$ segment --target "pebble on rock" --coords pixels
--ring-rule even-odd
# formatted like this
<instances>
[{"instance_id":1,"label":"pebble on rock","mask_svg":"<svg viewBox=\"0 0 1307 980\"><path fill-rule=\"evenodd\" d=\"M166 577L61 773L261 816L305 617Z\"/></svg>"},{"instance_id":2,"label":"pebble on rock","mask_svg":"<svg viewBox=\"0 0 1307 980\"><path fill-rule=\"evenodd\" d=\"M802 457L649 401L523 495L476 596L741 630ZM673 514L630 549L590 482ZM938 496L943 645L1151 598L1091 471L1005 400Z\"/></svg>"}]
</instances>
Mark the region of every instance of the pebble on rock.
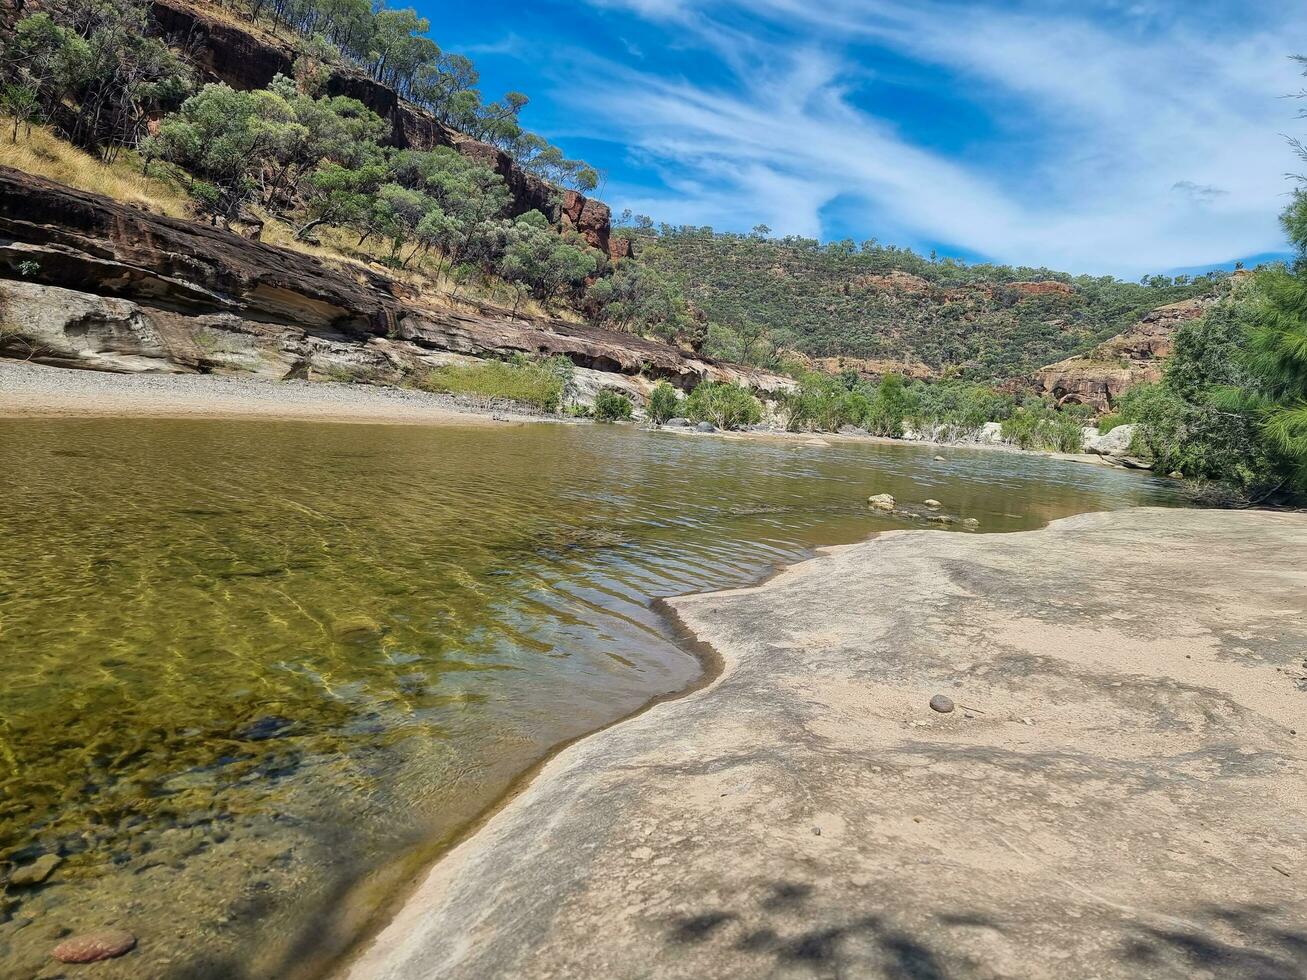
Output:
<instances>
[{"instance_id":1,"label":"pebble on rock","mask_svg":"<svg viewBox=\"0 0 1307 980\"><path fill-rule=\"evenodd\" d=\"M119 929L107 929L73 936L55 947L52 954L55 959L65 963L87 963L119 957L133 950L137 943L136 937L128 931Z\"/></svg>"},{"instance_id":2,"label":"pebble on rock","mask_svg":"<svg viewBox=\"0 0 1307 980\"><path fill-rule=\"evenodd\" d=\"M938 693L931 698L929 704L930 708L939 713L951 713L954 709L954 702L946 696Z\"/></svg>"}]
</instances>

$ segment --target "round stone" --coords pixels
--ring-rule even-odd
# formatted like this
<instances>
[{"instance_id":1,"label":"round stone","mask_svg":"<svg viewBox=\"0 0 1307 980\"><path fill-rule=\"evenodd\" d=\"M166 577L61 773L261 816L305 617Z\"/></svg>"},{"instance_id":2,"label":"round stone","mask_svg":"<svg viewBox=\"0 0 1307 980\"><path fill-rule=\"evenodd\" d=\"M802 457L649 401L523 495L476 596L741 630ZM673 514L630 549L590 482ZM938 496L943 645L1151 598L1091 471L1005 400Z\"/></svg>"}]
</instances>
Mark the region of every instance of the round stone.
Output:
<instances>
[{"instance_id":1,"label":"round stone","mask_svg":"<svg viewBox=\"0 0 1307 980\"><path fill-rule=\"evenodd\" d=\"M946 696L938 693L931 698L929 704L930 708L939 713L951 713L954 709L954 702Z\"/></svg>"},{"instance_id":2,"label":"round stone","mask_svg":"<svg viewBox=\"0 0 1307 980\"><path fill-rule=\"evenodd\" d=\"M933 499L928 499L923 502L925 507L935 509L942 507L942 503L940 501Z\"/></svg>"},{"instance_id":3,"label":"round stone","mask_svg":"<svg viewBox=\"0 0 1307 980\"><path fill-rule=\"evenodd\" d=\"M117 929L107 929L73 936L57 945L53 951L54 958L65 963L88 963L122 956L136 947L137 939L133 934L125 930Z\"/></svg>"}]
</instances>

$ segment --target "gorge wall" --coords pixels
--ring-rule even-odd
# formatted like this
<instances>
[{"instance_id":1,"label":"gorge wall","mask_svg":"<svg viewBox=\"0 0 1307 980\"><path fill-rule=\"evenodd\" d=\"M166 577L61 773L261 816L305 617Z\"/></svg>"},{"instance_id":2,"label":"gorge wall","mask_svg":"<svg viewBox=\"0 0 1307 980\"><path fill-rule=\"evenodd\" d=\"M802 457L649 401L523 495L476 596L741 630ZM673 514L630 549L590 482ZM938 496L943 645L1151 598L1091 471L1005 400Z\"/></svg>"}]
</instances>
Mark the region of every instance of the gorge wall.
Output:
<instances>
[{"instance_id":1,"label":"gorge wall","mask_svg":"<svg viewBox=\"0 0 1307 980\"><path fill-rule=\"evenodd\" d=\"M642 396L661 378L685 390L704 380L731 380L767 393L787 385L789 379L688 354L675 347L612 330L546 318L513 317L506 311L484 306L475 312L451 309L384 272L358 263L328 264L312 256L246 239L225 229L163 216L0 166L0 355L60 366L124 372L241 372L276 378L323 376L391 384L452 359L511 354L562 355L594 374L589 383Z\"/></svg>"}]
</instances>

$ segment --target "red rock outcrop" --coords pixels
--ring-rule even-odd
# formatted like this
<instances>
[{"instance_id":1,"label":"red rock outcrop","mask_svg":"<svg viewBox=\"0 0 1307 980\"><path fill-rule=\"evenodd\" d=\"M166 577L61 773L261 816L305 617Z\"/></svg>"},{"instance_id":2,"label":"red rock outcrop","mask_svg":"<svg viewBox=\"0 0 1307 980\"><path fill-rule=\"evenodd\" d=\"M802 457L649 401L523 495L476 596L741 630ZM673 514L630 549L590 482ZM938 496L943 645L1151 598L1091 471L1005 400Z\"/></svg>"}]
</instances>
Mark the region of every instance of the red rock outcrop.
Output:
<instances>
[{"instance_id":1,"label":"red rock outcrop","mask_svg":"<svg viewBox=\"0 0 1307 980\"><path fill-rule=\"evenodd\" d=\"M1026 281L1007 283L1006 288L1013 290L1025 296L1052 295L1071 295L1075 294L1075 288L1070 284L1055 280L1048 280L1044 281Z\"/></svg>"},{"instance_id":2,"label":"red rock outcrop","mask_svg":"<svg viewBox=\"0 0 1307 980\"><path fill-rule=\"evenodd\" d=\"M251 241L217 227L158 215L0 166L0 300L8 326L0 352L50 364L121 371L246 371L281 376L344 367L372 380L396 380L432 353L482 356L515 353L565 356L581 367L637 378L665 379L686 390L705 379L740 381L767 392L790 383L777 375L687 354L676 347L611 330L552 319L517 317L489 305L474 313L450 310L379 271L352 264L334 266L298 252Z\"/></svg>"},{"instance_id":3,"label":"red rock outcrop","mask_svg":"<svg viewBox=\"0 0 1307 980\"><path fill-rule=\"evenodd\" d=\"M1170 354L1175 330L1185 322L1202 316L1218 299L1214 294L1190 299L1158 308L1145 315L1129 329L1099 345L1087 354L1067 359L1039 370L1034 377L1037 389L1052 396L1061 404L1076 403L1089 405L1100 411L1107 411L1123 393L1140 384L1160 380L1163 360Z\"/></svg>"},{"instance_id":4,"label":"red rock outcrop","mask_svg":"<svg viewBox=\"0 0 1307 980\"><path fill-rule=\"evenodd\" d=\"M493 170L503 178L512 197L511 211L515 215L538 209L555 223L561 222L563 195L576 195L581 205L572 223L593 246L610 254L611 211L606 204L573 191L562 192L542 179L521 169L505 151L445 126L431 114L399 97L395 91L351 67L340 67L331 73L325 87L329 94L357 99L391 125L390 144L402 148L431 149L445 145ZM295 54L289 46L265 34L232 21L232 14L206 9L208 5L180 0L151 0L152 18L159 32L184 51L205 77L241 89L264 88L277 73L291 75ZM618 257L629 253L623 246Z\"/></svg>"},{"instance_id":5,"label":"red rock outcrop","mask_svg":"<svg viewBox=\"0 0 1307 980\"><path fill-rule=\"evenodd\" d=\"M931 285L927 280L901 270L894 270L887 273L862 275L850 281L850 287L861 289L873 289L881 291L909 294L923 293L930 290Z\"/></svg>"}]
</instances>

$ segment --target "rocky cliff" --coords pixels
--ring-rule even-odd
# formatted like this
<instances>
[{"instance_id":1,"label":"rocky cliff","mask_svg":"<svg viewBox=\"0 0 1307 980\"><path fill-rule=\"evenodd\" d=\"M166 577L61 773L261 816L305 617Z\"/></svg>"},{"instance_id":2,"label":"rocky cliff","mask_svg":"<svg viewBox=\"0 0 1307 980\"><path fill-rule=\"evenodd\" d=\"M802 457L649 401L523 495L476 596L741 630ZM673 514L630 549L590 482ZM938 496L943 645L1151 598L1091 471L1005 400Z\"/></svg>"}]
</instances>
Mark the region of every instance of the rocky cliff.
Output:
<instances>
[{"instance_id":1,"label":"rocky cliff","mask_svg":"<svg viewBox=\"0 0 1307 980\"><path fill-rule=\"evenodd\" d=\"M504 354L563 355L594 375L588 382L641 395L662 378L686 390L704 379L741 381L764 392L785 386L785 378L692 356L674 347L614 331L551 319L514 317L490 306L475 312L450 309L376 269L346 262L335 267L311 256L249 240L217 227L160 216L7 168L0 168L0 355L49 364L123 372L244 372L273 377L330 376L393 383L416 371L462 357Z\"/></svg>"},{"instance_id":2,"label":"rocky cliff","mask_svg":"<svg viewBox=\"0 0 1307 980\"><path fill-rule=\"evenodd\" d=\"M391 124L390 144L402 148L431 149L444 145L494 170L503 178L511 194L514 215L537 209L557 223L577 228L592 245L617 258L630 254L627 240L611 237L611 212L605 204L574 191L563 192L518 166L503 150L448 128L427 112L401 99L394 90L377 82L353 67L343 66L333 71L326 85L329 95L355 98ZM238 89L265 88L277 73L291 75L296 52L278 39L233 20L233 15L212 5L181 0L151 0L152 19L159 33L184 52L206 81L220 81Z\"/></svg>"},{"instance_id":3,"label":"rocky cliff","mask_svg":"<svg viewBox=\"0 0 1307 980\"><path fill-rule=\"evenodd\" d=\"M1034 378L1038 390L1053 396L1059 404L1087 404L1100 411L1108 411L1117 398L1135 385L1160 380L1163 362L1170 353L1174 331L1184 323L1202 316L1220 298L1216 294L1197 297L1161 307L1150 312L1125 331L1099 345L1086 354L1066 359L1038 370Z\"/></svg>"}]
</instances>

